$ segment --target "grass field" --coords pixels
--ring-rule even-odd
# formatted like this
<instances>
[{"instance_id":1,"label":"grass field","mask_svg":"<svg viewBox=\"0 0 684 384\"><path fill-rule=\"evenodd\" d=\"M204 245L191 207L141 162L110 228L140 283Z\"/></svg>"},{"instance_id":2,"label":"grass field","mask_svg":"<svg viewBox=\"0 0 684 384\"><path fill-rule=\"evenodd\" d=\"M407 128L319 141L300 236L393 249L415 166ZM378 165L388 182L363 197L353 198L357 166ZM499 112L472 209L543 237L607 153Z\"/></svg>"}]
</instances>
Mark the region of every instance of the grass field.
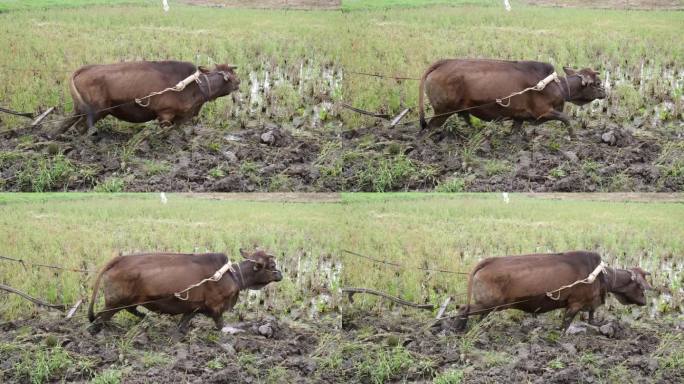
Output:
<instances>
[{"instance_id":1,"label":"grass field","mask_svg":"<svg viewBox=\"0 0 684 384\"><path fill-rule=\"evenodd\" d=\"M683 232L684 204L668 202L641 203L535 199L514 194L511 204L504 204L497 194L480 195L410 194L383 195L363 194L344 194L339 202L284 203L280 201L260 202L200 198L171 194L169 205L161 205L157 195L38 194L0 195L0 231L4 234L0 254L34 262L97 270L116 252L157 251L195 252L224 251L235 256L238 248L257 244L277 254L284 270L292 272L303 265L307 266L296 281L291 277L270 287L278 303L310 304L310 285L333 291L340 287L339 266L344 263L343 285L377 288L413 301L439 303L445 296L463 293L467 278L461 276L422 273L411 269L421 267L466 271L482 257L582 249L599 251L611 266L639 266L653 272L656 285L672 292L672 301L660 304L674 306L681 302L684 275L681 266L684 245ZM0 262L1 282L52 301L71 303L88 294L94 276L37 269L23 269L19 264ZM35 307L15 296L5 296L0 303L2 317L9 319L29 314ZM343 249L404 264L409 270L397 270L342 253ZM359 301L364 305L378 304L374 299Z\"/></svg>"},{"instance_id":2,"label":"grass field","mask_svg":"<svg viewBox=\"0 0 684 384\"><path fill-rule=\"evenodd\" d=\"M70 0L58 8L52 1L29 2L0 2L0 8L9 11L1 14L0 38L9 43L0 47L0 99L5 107L31 111L55 105L70 111L71 102L67 89L68 74L85 63L105 63L126 60L180 59L202 64L227 61L237 64L243 81L242 99L254 107L234 111L232 102L227 98L206 106L200 118L216 127L233 127L248 120L262 118L258 105L265 102L282 108L271 119L290 121L293 117L317 114L324 120L332 119L339 111L336 107L312 111L311 106L324 100L349 102L361 108L394 112L417 103L417 82L401 82L354 75L348 71L372 72L417 77L432 62L443 57L490 57L504 59L530 59L552 62L560 72L563 65L594 67L609 81L612 92L606 104L609 118L624 121L637 117L671 123L681 118L684 81L684 52L679 37L683 31L682 12L578 9L557 9L516 5L512 12L505 12L498 1L457 1L448 5L416 0L388 1L348 1L343 3L343 12L316 11L304 12L210 8L177 4L166 15L155 1L132 4L79 6L93 1ZM250 82L263 88L267 76L275 82L262 101L250 88ZM3 123L12 129L26 122L3 115ZM355 115L342 112L349 125L368 122ZM581 113L594 119L606 116L600 107Z\"/></svg>"}]
</instances>

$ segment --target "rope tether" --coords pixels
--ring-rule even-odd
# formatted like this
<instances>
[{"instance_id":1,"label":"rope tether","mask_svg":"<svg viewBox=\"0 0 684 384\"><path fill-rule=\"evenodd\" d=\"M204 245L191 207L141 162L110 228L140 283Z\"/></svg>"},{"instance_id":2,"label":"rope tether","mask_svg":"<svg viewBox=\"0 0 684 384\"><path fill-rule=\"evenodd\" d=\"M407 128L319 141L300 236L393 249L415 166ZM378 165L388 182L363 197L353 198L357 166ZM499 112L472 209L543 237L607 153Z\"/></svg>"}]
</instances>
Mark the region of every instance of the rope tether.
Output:
<instances>
[{"instance_id":1,"label":"rope tether","mask_svg":"<svg viewBox=\"0 0 684 384\"><path fill-rule=\"evenodd\" d=\"M555 70L554 72L542 80L538 82L535 86L527 88L521 91L513 93L506 97L500 99L496 99L496 103L503 107L510 107L510 99L515 96L520 95L527 92L531 90L537 91L541 91L552 81L556 81L554 82L561 83ZM504 100L508 100L508 102L504 104Z\"/></svg>"},{"instance_id":2,"label":"rope tether","mask_svg":"<svg viewBox=\"0 0 684 384\"><path fill-rule=\"evenodd\" d=\"M587 278L580 280L574 282L573 284L565 285L555 290L547 292L546 295L549 298L556 301L560 299L561 291L565 289L570 288L578 284L592 284L601 271L605 273L605 267L608 265L602 261ZM553 296L555 292L557 292L557 296Z\"/></svg>"},{"instance_id":3,"label":"rope tether","mask_svg":"<svg viewBox=\"0 0 684 384\"><path fill-rule=\"evenodd\" d=\"M199 76L203 73L198 69L196 72L184 79L177 83L175 86L167 88L161 91L151 93L146 96L139 98L135 98L135 103L142 107L149 107L151 97L165 93L169 91L180 92L184 90L186 86L193 82L201 83ZM143 100L147 100L147 103L144 103Z\"/></svg>"},{"instance_id":4,"label":"rope tether","mask_svg":"<svg viewBox=\"0 0 684 384\"><path fill-rule=\"evenodd\" d=\"M220 280L225 273L229 270L233 273L235 273L232 264L230 260L218 270L210 277L204 279L199 282L192 285L181 291L174 293L174 296L180 300L187 301L189 297L189 292L190 290L203 284L206 282L211 281L216 282ZM183 293L185 295L183 298Z\"/></svg>"}]
</instances>

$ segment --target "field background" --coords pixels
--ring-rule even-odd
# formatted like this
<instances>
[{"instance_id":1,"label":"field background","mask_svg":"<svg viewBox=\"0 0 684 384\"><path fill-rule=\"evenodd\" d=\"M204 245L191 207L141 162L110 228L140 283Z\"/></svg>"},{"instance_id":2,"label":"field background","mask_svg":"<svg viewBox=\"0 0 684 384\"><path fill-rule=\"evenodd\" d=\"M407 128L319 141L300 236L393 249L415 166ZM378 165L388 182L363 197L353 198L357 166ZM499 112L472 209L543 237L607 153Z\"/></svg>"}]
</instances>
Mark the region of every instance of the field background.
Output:
<instances>
[{"instance_id":1,"label":"field background","mask_svg":"<svg viewBox=\"0 0 684 384\"><path fill-rule=\"evenodd\" d=\"M0 1L0 55L0 105L19 111L39 111L58 106L41 128L52 131L73 108L67 85L71 73L83 64L138 60L178 59L205 65L220 62L236 63L242 80L240 92L205 105L198 119L165 137L155 136L156 123L128 124L109 118L99 123L96 138L72 134L54 141L38 136L38 130L24 129L28 119L2 114L0 119L0 170L0 189L8 191L286 191L504 191L681 191L684 186L684 81L683 14L672 1L644 2L601 1L586 9L587 2L571 2L567 8L536 6L514 0L512 12L506 12L499 0L430 1L408 0L344 1L338 10L315 10L248 9L243 1L171 1L171 10L164 14L158 1L45 1ZM601 72L610 97L581 108L567 106L579 137L570 141L560 123L550 123L513 133L509 124L474 122L474 129L455 118L432 137L417 136L417 82L368 77L353 72L418 77L431 62L443 57L485 57L540 60L552 63L560 74L564 65L593 68ZM413 108L398 128L390 129L373 119L343 109L342 103L392 115L408 107ZM249 5L283 8L312 4L303 1L268 1ZM153 138L138 146L141 135L151 132ZM263 134L275 136L275 142L263 143ZM640 6L657 10L631 10Z\"/></svg>"},{"instance_id":2,"label":"field background","mask_svg":"<svg viewBox=\"0 0 684 384\"><path fill-rule=\"evenodd\" d=\"M467 279L461 276L418 272L412 268L423 267L466 271L483 257L580 249L597 251L612 266L640 266L652 272L654 284L672 297L657 304L666 312L681 308L684 280L681 268L681 256L684 252L683 226L684 206L680 202L625 202L620 195L589 195L590 200L605 197L616 201L567 200L542 199L515 194L510 204L505 204L498 194L472 195L427 194L257 195L169 195L169 205L160 204L158 195L0 194L0 227L5 238L0 244L0 254L33 262L97 271L113 254L146 251L195 252L223 251L235 256L239 247L247 248L258 245L275 253L284 271L299 271L297 280L289 279L269 287L277 303L266 304L281 309L287 304L311 305L311 291L329 295L340 287L340 264L344 264L342 279L345 285L375 288L419 302L439 303L448 295L463 293ZM93 276L23 268L18 264L3 261L0 265L2 282L51 301L72 302L89 294ZM6 296L0 303L2 317L10 319L31 313L35 306L15 296ZM372 257L402 263L408 270L398 270L342 253L344 249ZM322 305L321 310L330 310L340 304L336 300ZM362 306L377 302L360 300Z\"/></svg>"},{"instance_id":3,"label":"field background","mask_svg":"<svg viewBox=\"0 0 684 384\"><path fill-rule=\"evenodd\" d=\"M343 12L287 12L233 8L217 9L172 2L172 10L165 15L157 1L116 1L119 5L102 6L99 1L72 0L65 2L0 2L3 26L0 37L11 43L2 46L0 99L5 107L33 111L55 105L71 110L67 82L69 74L81 65L129 60L180 59L202 64L226 61L240 65L239 74L246 79L251 75L260 83L268 74L273 80L278 73L297 72L304 62L315 74L331 67L343 77L340 85L329 85L319 97L332 101L345 101L370 110L385 110L391 113L417 105L417 85L414 81L397 82L354 75L346 71L368 72L417 77L431 62L444 57L492 57L502 59L527 59L551 62L561 74L562 66L591 67L600 71L614 92L606 103L609 117L624 120L653 117L664 124L681 118L684 81L684 51L678 39L682 32L682 12L533 7L515 2L513 12L505 12L499 1L490 0L443 2L410 0L394 1L349 1L341 3ZM304 109L312 103L305 91L294 89L291 77L274 85L271 102L289 106L277 116L282 121L305 115ZM236 121L224 121L232 102L222 100L205 108L201 119L218 127L235 125ZM359 117L345 112L342 116L348 124L360 124ZM260 117L260 112L244 111L237 121ZM601 108L592 108L587 112L592 119L602 116ZM246 80L243 84L243 99L252 102ZM16 127L20 121L7 117L5 126ZM331 117L340 112L338 108L330 108Z\"/></svg>"},{"instance_id":4,"label":"field background","mask_svg":"<svg viewBox=\"0 0 684 384\"><path fill-rule=\"evenodd\" d=\"M599 194L573 195L511 195L507 205L498 194L168 194L168 205L161 204L158 194L68 194L0 194L0 254L33 262L97 271L113 254L152 250L187 252L224 251L236 256L238 248L257 244L276 254L285 279L257 293L242 294L236 311L225 315L227 323L260 324L267 321L279 330L275 337L224 335L211 329L211 321L199 315L193 331L184 339L174 334L175 318L153 315L140 322L125 312L114 317L116 328L97 337L86 334L85 304L72 320L63 320L60 313L40 309L15 295L0 293L0 377L10 382L92 379L96 383L143 382L150 377L160 380L211 380L234 377L268 383L283 383L292 381L378 383L400 380L433 380L438 383L489 382L507 378L556 380L575 374L608 383L653 378L677 381L684 365L681 332L684 290L684 273L682 269L684 196ZM651 272L652 290L647 307L624 307L610 299L597 314L620 333L610 337L586 333L564 336L558 332L560 311L535 318L513 311L493 315L464 334L428 332L435 312L399 308L374 296L356 295L352 305L338 289L347 286L374 288L417 302L439 305L447 296L454 296L451 312L464 300L466 276L415 271L416 266L467 272L480 258L522 253L563 251L572 249L595 250L613 267L640 266ZM74 303L78 298L89 297L95 275L28 267L2 259L0 263L0 282L53 302ZM343 253L343 249L404 265L407 270L379 264Z\"/></svg>"}]
</instances>

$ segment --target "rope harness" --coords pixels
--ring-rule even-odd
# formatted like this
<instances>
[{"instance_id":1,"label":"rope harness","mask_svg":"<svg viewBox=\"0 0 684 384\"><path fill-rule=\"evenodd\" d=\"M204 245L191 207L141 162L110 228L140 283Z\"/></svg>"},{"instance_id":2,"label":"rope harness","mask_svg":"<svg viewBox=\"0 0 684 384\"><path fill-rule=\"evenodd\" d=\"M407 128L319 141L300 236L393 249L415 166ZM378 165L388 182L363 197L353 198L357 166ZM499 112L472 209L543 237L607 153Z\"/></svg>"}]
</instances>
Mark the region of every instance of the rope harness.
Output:
<instances>
[{"instance_id":1,"label":"rope harness","mask_svg":"<svg viewBox=\"0 0 684 384\"><path fill-rule=\"evenodd\" d=\"M169 91L180 92L184 90L190 83L195 82L198 84L201 84L200 76L203 73L198 70L196 72L184 79L177 83L175 86L167 88L161 91L151 93L144 97L135 99L135 103L142 107L148 107L150 103L150 98L157 95L160 95ZM147 103L143 102L147 99Z\"/></svg>"},{"instance_id":2,"label":"rope harness","mask_svg":"<svg viewBox=\"0 0 684 384\"><path fill-rule=\"evenodd\" d=\"M596 278L601 272L606 273L605 269L607 266L606 262L601 261L601 263L589 274L587 278L580 280L574 282L573 284L565 285L555 290L547 292L546 295L549 298L556 301L560 299L561 293L562 290L567 289L579 284L592 284ZM557 292L557 296L553 295Z\"/></svg>"},{"instance_id":3,"label":"rope harness","mask_svg":"<svg viewBox=\"0 0 684 384\"><path fill-rule=\"evenodd\" d=\"M499 106L506 107L506 108L510 106L510 99L515 96L520 95L527 92L532 90L537 91L542 91L547 85L553 81L560 84L560 81L556 72L554 72L545 78L538 82L535 86L526 88L524 90L513 93L506 97L494 100ZM507 100L507 102L504 101Z\"/></svg>"},{"instance_id":4,"label":"rope harness","mask_svg":"<svg viewBox=\"0 0 684 384\"><path fill-rule=\"evenodd\" d=\"M185 289L181 291L174 293L174 297L178 298L180 300L187 301L189 298L189 291L194 288L198 287L209 281L216 282L220 280L227 271L230 271L235 274L236 272L231 262L229 261L224 265L211 276L202 280L199 282L191 285Z\"/></svg>"}]
</instances>

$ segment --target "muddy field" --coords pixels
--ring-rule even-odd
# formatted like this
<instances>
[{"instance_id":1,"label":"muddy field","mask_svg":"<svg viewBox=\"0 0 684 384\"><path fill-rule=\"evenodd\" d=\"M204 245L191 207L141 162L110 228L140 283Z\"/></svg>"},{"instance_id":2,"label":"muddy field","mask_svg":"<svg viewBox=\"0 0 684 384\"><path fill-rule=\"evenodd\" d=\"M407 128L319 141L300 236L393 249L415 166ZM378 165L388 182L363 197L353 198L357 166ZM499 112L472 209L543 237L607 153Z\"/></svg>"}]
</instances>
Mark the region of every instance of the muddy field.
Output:
<instances>
[{"instance_id":1,"label":"muddy field","mask_svg":"<svg viewBox=\"0 0 684 384\"><path fill-rule=\"evenodd\" d=\"M167 136L157 136L136 145L133 134L110 130L103 126L95 136L81 137L73 132L54 141L44 139L37 135L8 138L0 142L0 177L5 183L0 188L9 191L86 190L121 191L270 192L434 190L453 191L613 192L617 191L664 192L679 191L684 188L684 177L680 170L684 147L679 138L632 126L622 127L610 123L594 125L578 131L576 139L570 139L563 128L552 124L527 128L525 132L510 132L510 125L492 124L477 129L455 124L441 132L421 133L414 123L391 128L381 125L349 129L337 124L324 129L307 128L303 119L295 119L293 123L250 122L243 129L228 132L201 125L190 125L174 131Z\"/></svg>"},{"instance_id":2,"label":"muddy field","mask_svg":"<svg viewBox=\"0 0 684 384\"><path fill-rule=\"evenodd\" d=\"M682 358L681 346L684 323L682 319L652 319L636 311L617 316L603 309L601 325L593 326L581 321L574 321L566 336L559 332L560 317L552 313L535 317L514 311L491 315L464 334L453 333L449 326L431 326L434 321L429 317L397 310L387 313L350 312L343 317L343 331L349 339L362 345L359 349L382 350L378 355L378 366L384 364L389 369L370 371L370 381L430 381L434 375L434 383L498 383L505 382L560 383L578 382L585 383L678 383L684 381L684 373L672 362ZM353 354L350 364L362 365L362 354Z\"/></svg>"},{"instance_id":3,"label":"muddy field","mask_svg":"<svg viewBox=\"0 0 684 384\"><path fill-rule=\"evenodd\" d=\"M228 382L252 383L263 382L274 383L335 382L336 373L326 368L325 361L326 352L320 349L323 342L339 333L339 318L332 316L314 322L271 317L265 314L240 320L240 316L230 316L234 321L227 324L240 331L234 334L214 330L210 321L199 317L193 321L194 327L187 335L180 334L175 326L175 318L151 315L140 322L123 316L114 325L94 337L87 331L87 320L81 317L65 321L53 314L41 314L32 319L9 322L0 325L0 381L7 383L42 382L58 378L71 382L117 382L134 383L167 382L201 383Z\"/></svg>"},{"instance_id":4,"label":"muddy field","mask_svg":"<svg viewBox=\"0 0 684 384\"><path fill-rule=\"evenodd\" d=\"M213 330L211 321L199 316L187 336L177 332L174 318L152 314L140 322L130 316L119 316L115 325L94 336L88 332L86 320L80 315L68 321L53 313L43 313L34 318L0 324L0 378L4 382L44 381L59 377L70 382L124 382L128 383L167 382L208 383L218 382L267 383L347 382L352 383L407 382L476 383L511 382L556 383L581 382L680 383L684 378L681 366L684 319L675 317L653 318L637 309L626 312L615 307L610 311L602 309L597 326L575 320L566 336L559 332L560 316L553 313L535 317L517 312L495 313L481 322L473 320L468 333L454 333L449 323L435 325L431 316L397 308L380 313L349 309L340 316L328 316L312 321L282 316L233 314L226 317L228 325L241 331L234 334Z\"/></svg>"}]
</instances>

